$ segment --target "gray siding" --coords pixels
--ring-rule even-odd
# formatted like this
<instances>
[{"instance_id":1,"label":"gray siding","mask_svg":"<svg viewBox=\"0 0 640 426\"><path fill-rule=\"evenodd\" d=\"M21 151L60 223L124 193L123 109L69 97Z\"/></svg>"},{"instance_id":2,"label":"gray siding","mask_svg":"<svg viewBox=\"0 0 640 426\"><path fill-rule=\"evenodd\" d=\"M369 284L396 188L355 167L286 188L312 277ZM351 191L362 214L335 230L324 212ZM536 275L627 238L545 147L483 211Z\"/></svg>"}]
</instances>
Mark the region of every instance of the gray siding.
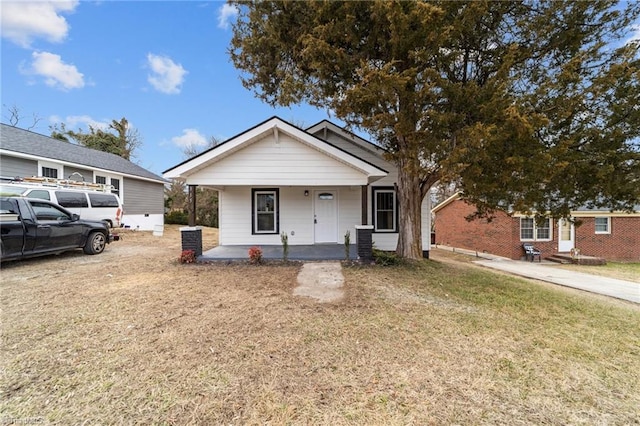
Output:
<instances>
[{"instance_id":1,"label":"gray siding","mask_svg":"<svg viewBox=\"0 0 640 426\"><path fill-rule=\"evenodd\" d=\"M0 176L7 177L29 177L38 175L38 166L37 161L2 155L0 158Z\"/></svg>"},{"instance_id":2,"label":"gray siding","mask_svg":"<svg viewBox=\"0 0 640 426\"><path fill-rule=\"evenodd\" d=\"M164 185L159 183L142 181L125 177L123 185L124 187L124 205L125 215L142 214L164 214Z\"/></svg>"},{"instance_id":3,"label":"gray siding","mask_svg":"<svg viewBox=\"0 0 640 426\"><path fill-rule=\"evenodd\" d=\"M76 175L70 176L74 173L80 173L84 179L84 182L93 183L93 170L79 168L65 165L64 167L63 178L67 179L71 177L72 180L81 181L80 177Z\"/></svg>"}]
</instances>

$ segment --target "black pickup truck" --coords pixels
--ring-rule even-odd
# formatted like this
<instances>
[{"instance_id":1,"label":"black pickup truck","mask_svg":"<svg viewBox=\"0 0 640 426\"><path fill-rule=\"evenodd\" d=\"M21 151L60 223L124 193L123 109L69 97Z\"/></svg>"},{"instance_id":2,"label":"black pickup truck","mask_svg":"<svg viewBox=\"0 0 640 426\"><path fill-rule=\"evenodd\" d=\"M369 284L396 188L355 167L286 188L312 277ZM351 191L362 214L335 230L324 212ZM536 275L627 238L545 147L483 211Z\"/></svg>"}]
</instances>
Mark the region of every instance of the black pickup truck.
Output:
<instances>
[{"instance_id":1,"label":"black pickup truck","mask_svg":"<svg viewBox=\"0 0 640 426\"><path fill-rule=\"evenodd\" d=\"M114 238L105 222L81 220L78 215L70 212L56 204L45 200L14 197L0 197L0 220L1 242L0 260L4 261L51 254L57 254L74 249L83 248L85 253L92 255L102 253L108 243L113 242Z\"/></svg>"}]
</instances>

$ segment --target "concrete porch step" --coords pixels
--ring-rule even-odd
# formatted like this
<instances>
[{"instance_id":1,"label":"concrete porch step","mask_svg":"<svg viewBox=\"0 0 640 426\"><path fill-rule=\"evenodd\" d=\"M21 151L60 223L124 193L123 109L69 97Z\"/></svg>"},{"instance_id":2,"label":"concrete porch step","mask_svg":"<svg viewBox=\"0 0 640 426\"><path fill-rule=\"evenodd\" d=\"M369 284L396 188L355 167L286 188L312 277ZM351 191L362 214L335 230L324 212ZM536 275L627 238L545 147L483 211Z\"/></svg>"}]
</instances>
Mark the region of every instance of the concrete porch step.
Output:
<instances>
[{"instance_id":1,"label":"concrete porch step","mask_svg":"<svg viewBox=\"0 0 640 426\"><path fill-rule=\"evenodd\" d=\"M544 259L551 261L563 264L569 264L592 265L603 265L607 263L605 259L593 256L579 255L573 257L568 254L559 253L554 253L553 255Z\"/></svg>"},{"instance_id":2,"label":"concrete porch step","mask_svg":"<svg viewBox=\"0 0 640 426\"><path fill-rule=\"evenodd\" d=\"M545 260L546 260L562 264L571 264L572 260L570 256L567 256L570 258L568 259L563 255L554 254L554 255L545 258Z\"/></svg>"}]
</instances>

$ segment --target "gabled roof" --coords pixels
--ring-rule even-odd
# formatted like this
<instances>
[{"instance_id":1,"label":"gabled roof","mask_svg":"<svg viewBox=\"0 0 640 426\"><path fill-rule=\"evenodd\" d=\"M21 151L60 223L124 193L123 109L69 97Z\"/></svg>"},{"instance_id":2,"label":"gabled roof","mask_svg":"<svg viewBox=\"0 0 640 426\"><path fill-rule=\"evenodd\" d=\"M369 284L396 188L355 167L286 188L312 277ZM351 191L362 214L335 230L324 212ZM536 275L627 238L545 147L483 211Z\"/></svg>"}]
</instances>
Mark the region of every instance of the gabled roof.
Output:
<instances>
[{"instance_id":1,"label":"gabled roof","mask_svg":"<svg viewBox=\"0 0 640 426\"><path fill-rule=\"evenodd\" d=\"M326 119L325 119L305 129L309 133L314 134L318 131L324 129L328 129L341 136L345 139L360 147L378 154L388 151L386 149L363 138L345 129Z\"/></svg>"},{"instance_id":2,"label":"gabled roof","mask_svg":"<svg viewBox=\"0 0 640 426\"><path fill-rule=\"evenodd\" d=\"M451 203L462 198L460 192L457 192L452 195L446 199L439 203L439 204L432 208L432 213L435 213Z\"/></svg>"},{"instance_id":3,"label":"gabled roof","mask_svg":"<svg viewBox=\"0 0 640 426\"><path fill-rule=\"evenodd\" d=\"M183 162L163 172L165 178L173 178L182 177L207 167L262 138L271 133L277 138L279 132L287 134L302 143L314 148L328 156L333 158L372 177L385 177L389 172L373 164L309 133L285 121L275 116L190 159Z\"/></svg>"},{"instance_id":4,"label":"gabled roof","mask_svg":"<svg viewBox=\"0 0 640 426\"><path fill-rule=\"evenodd\" d=\"M73 166L87 167L120 173L121 174L164 183L165 179L117 155L93 149L63 141L5 124L1 124L0 131L0 152L11 152L44 159L56 160Z\"/></svg>"}]
</instances>

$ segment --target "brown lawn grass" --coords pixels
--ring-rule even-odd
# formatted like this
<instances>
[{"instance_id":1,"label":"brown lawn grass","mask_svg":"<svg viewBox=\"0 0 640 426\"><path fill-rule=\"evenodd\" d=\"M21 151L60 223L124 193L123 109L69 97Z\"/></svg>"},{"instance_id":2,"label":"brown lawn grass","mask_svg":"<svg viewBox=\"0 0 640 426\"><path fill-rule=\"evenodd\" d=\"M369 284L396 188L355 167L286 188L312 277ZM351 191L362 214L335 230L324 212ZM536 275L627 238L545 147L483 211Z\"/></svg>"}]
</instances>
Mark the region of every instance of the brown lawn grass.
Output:
<instances>
[{"instance_id":1,"label":"brown lawn grass","mask_svg":"<svg viewBox=\"0 0 640 426\"><path fill-rule=\"evenodd\" d=\"M640 310L636 305L553 288L475 268L450 258L401 267L345 267L346 297L340 303L322 304L292 295L299 265L181 265L176 261L180 253L179 235L175 227L167 227L162 238L145 233L129 233L98 257L78 253L2 265L2 361L0 421L33 418L57 424L617 424L637 423L640 403ZM215 244L215 230L205 230L205 244Z\"/></svg>"}]
</instances>

